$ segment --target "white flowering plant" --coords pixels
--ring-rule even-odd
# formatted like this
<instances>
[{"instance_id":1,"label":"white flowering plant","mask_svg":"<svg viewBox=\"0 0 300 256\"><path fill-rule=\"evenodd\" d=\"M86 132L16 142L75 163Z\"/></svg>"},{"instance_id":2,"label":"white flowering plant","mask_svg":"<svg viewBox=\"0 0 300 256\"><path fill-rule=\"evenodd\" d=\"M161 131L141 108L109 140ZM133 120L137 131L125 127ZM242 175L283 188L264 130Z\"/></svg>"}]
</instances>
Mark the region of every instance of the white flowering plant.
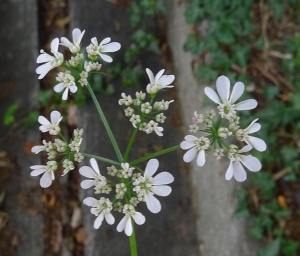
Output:
<instances>
[{"instance_id":1,"label":"white flowering plant","mask_svg":"<svg viewBox=\"0 0 300 256\"><path fill-rule=\"evenodd\" d=\"M170 172L158 172L159 162L155 157L180 149L187 150L183 157L184 162L191 162L195 157L198 166L203 166L205 162L205 155L211 151L218 160L225 155L231 161L224 177L229 180L233 177L238 181L243 181L247 178L244 166L251 171L255 172L261 170L261 163L257 158L247 153L253 149L260 151L266 150L266 145L264 141L256 137L249 135L258 131L260 127L256 119L245 129L240 129L237 111L248 110L257 107L257 102L252 99L236 103L244 91L244 84L240 82L236 83L231 93L229 79L224 76L219 77L216 82L217 92L210 88L205 88L205 94L213 101L218 104L218 114L213 110L207 112L205 116L194 112L193 123L190 127L190 133L201 133L200 138L193 135L187 135L181 144L129 161L129 155L138 132L153 133L159 136L163 136L163 124L166 118L165 112L173 101L156 100L157 94L169 88L173 88L174 75L164 75L164 70L159 71L155 76L149 68L145 69L150 81L146 88L146 92L140 91L133 96L122 93L118 104L124 107L124 113L131 123L134 129L126 150L123 155L121 152L100 105L96 98L89 80L91 73L98 73L102 65L98 62L99 58L108 63L114 61L108 54L119 50L121 45L107 37L99 43L95 37L91 39L91 44L85 48L87 54L80 44L85 32L75 28L72 34L73 43L64 37L54 39L51 43L51 55L42 50L37 59L37 63L44 63L35 70L41 80L51 70L60 66L65 68L65 72L59 72L56 77L57 83L53 88L55 92L62 93L62 100L67 100L70 93L76 93L79 85L89 92L105 128L116 155L116 159L111 159L82 152L81 147L84 129L75 129L71 140L67 141L61 132L60 123L63 118L59 112L55 110L50 113L50 120L42 116L38 118L40 132L48 133L54 137L52 141L43 140L42 145L34 146L31 151L36 154L43 152L47 154L48 162L44 165L37 165L31 166L31 176L41 176L40 183L41 187L46 188L52 184L59 166L63 168L62 176L75 169L76 163L80 163L85 157L90 159L90 166L81 166L79 172L85 178L80 184L83 189L93 188L95 196L85 198L82 203L91 208L91 213L96 216L94 223L94 229L100 228L104 219L110 226L115 223L115 215L119 214L123 216L117 226L117 231L125 233L130 239L131 256L138 255L134 228L134 224L141 225L145 223L145 217L142 213L137 211L139 204L145 202L149 211L155 214L161 211L161 205L156 196L168 196L172 190L169 185L175 180ZM65 60L63 54L58 51L59 45L67 47L73 55L69 60ZM235 136L240 143L236 145L224 141L228 136ZM100 170L97 161L102 161L108 164L106 171ZM137 165L143 161L148 161L144 171ZM241 149L241 143L245 144Z\"/></svg>"}]
</instances>

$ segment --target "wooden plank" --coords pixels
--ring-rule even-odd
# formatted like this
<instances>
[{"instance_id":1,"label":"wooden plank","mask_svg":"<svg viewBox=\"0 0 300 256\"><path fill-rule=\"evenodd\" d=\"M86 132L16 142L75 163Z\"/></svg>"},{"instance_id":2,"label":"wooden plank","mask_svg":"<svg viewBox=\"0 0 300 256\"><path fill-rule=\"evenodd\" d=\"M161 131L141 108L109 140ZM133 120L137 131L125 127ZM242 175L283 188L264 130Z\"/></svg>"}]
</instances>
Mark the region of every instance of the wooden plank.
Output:
<instances>
[{"instance_id":1,"label":"wooden plank","mask_svg":"<svg viewBox=\"0 0 300 256\"><path fill-rule=\"evenodd\" d=\"M29 176L30 171L29 166L40 163L40 158L30 155L30 149L33 142L38 142L40 138L37 127L31 128L27 128L21 125L6 137L7 133L13 127L7 127L0 125L1 138L0 151L8 153L9 158L13 160L13 164L9 168L1 166L0 188L6 192L6 195L1 210L7 213L9 217L8 225L0 231L2 241L6 239L7 231L13 232L15 240L14 243L4 251L1 251L0 255L21 255L26 256L39 255L43 255L43 242L42 217L38 207L40 194L33 189L38 186L38 181ZM14 103L18 104L19 108L16 112L16 117L18 121L37 105L37 97L39 84L35 72L38 51L37 2L33 0L11 0L9 1L1 1L0 6L0 23L1 25L0 36L0 118L2 123L3 116L7 108Z\"/></svg>"}]
</instances>

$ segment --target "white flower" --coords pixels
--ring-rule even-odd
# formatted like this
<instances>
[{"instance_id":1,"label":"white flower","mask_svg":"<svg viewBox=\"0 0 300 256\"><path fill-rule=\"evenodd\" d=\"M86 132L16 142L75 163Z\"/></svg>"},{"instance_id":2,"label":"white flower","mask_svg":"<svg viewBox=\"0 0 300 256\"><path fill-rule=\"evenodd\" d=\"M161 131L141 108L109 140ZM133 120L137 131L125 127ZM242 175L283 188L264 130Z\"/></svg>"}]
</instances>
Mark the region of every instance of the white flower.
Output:
<instances>
[{"instance_id":1,"label":"white flower","mask_svg":"<svg viewBox=\"0 0 300 256\"><path fill-rule=\"evenodd\" d=\"M158 213L161 209L161 205L159 201L154 196L154 194L160 196L168 196L172 191L171 187L166 185L171 183L174 181L174 177L168 172L163 172L158 174L154 177L152 177L155 173L159 167L159 163L157 159L151 159L147 164L145 169L144 176L140 177L133 183L135 186L134 191L136 191L138 195L141 194L146 203L148 209L153 213Z\"/></svg>"},{"instance_id":2,"label":"white flower","mask_svg":"<svg viewBox=\"0 0 300 256\"><path fill-rule=\"evenodd\" d=\"M191 162L197 155L197 157L196 161L198 166L202 167L205 163L205 150L209 148L210 144L210 142L208 138L204 137L197 138L196 136L191 135L187 135L184 139L186 140L180 143L180 147L184 150L188 149L188 151L184 154L183 159L186 162Z\"/></svg>"},{"instance_id":3,"label":"white flower","mask_svg":"<svg viewBox=\"0 0 300 256\"><path fill-rule=\"evenodd\" d=\"M242 82L237 82L234 86L232 91L230 95L230 82L227 76L219 76L216 82L217 93L212 89L208 87L205 88L205 94L213 101L219 105L218 109L220 114L223 118L229 119L235 117L236 114L236 110L249 110L254 109L257 105L257 101L253 99L246 100L236 104L235 103L241 96L243 94L245 87Z\"/></svg>"},{"instance_id":4,"label":"white flower","mask_svg":"<svg viewBox=\"0 0 300 256\"><path fill-rule=\"evenodd\" d=\"M125 204L123 209L123 213L125 213L125 216L122 218L117 227L117 231L120 232L124 231L127 236L131 236L133 230L132 223L132 219L134 220L136 224L140 225L144 224L145 220L145 218L143 214L139 212L136 212L133 206L129 204Z\"/></svg>"},{"instance_id":5,"label":"white flower","mask_svg":"<svg viewBox=\"0 0 300 256\"><path fill-rule=\"evenodd\" d=\"M55 179L54 172L57 168L57 163L54 161L49 161L48 160L47 165L35 165L30 167L33 171L29 174L32 176L37 176L41 174L43 174L40 180L40 186L44 188L50 187L49 186L53 183L51 182Z\"/></svg>"},{"instance_id":6,"label":"white flower","mask_svg":"<svg viewBox=\"0 0 300 256\"><path fill-rule=\"evenodd\" d=\"M84 204L91 207L91 213L98 217L94 220L94 228L97 229L100 227L105 217L106 222L111 225L114 224L115 220L115 219L111 213L112 208L112 204L109 199L107 199L103 197L100 198L100 200L95 200L97 199L90 197L88 197L83 200L83 202Z\"/></svg>"},{"instance_id":7,"label":"white flower","mask_svg":"<svg viewBox=\"0 0 300 256\"><path fill-rule=\"evenodd\" d=\"M153 94L157 93L160 90L166 88L170 88L175 87L170 85L173 81L174 81L175 77L174 75L161 75L163 74L165 70L163 69L159 71L155 77L154 77L153 73L150 69L146 68L146 71L148 75L150 82L147 86L146 89L149 94Z\"/></svg>"},{"instance_id":8,"label":"white flower","mask_svg":"<svg viewBox=\"0 0 300 256\"><path fill-rule=\"evenodd\" d=\"M68 94L69 90L73 93L74 93L77 91L77 87L75 82L75 78L70 74L66 72L59 72L56 78L56 80L61 83L59 83L54 87L54 91L56 92L60 92L64 90L64 92L62 96L62 99L65 100L68 98Z\"/></svg>"},{"instance_id":9,"label":"white flower","mask_svg":"<svg viewBox=\"0 0 300 256\"><path fill-rule=\"evenodd\" d=\"M46 141L44 139L43 142L44 145L33 146L31 150L31 152L37 154L43 151L46 151L48 147L48 145Z\"/></svg>"},{"instance_id":10,"label":"white flower","mask_svg":"<svg viewBox=\"0 0 300 256\"><path fill-rule=\"evenodd\" d=\"M226 172L225 176L226 180L230 180L233 176L237 181L241 182L245 181L247 177L247 175L243 165L248 169L253 172L256 172L260 170L262 166L260 162L257 158L250 155L243 155L242 153L248 152L253 148L249 145L244 146L241 150L237 150L237 146L232 145L230 150L228 156L230 160L230 164Z\"/></svg>"},{"instance_id":11,"label":"white flower","mask_svg":"<svg viewBox=\"0 0 300 256\"><path fill-rule=\"evenodd\" d=\"M72 43L65 37L61 37L61 45L62 45L69 48L70 51L74 54L78 53L80 50L80 44L83 36L85 32L86 31L81 32L80 29L76 28L74 30L73 28L72 35L73 43Z\"/></svg>"},{"instance_id":12,"label":"white flower","mask_svg":"<svg viewBox=\"0 0 300 256\"><path fill-rule=\"evenodd\" d=\"M150 120L148 124L147 124L145 132L148 134L152 133L153 131L159 136L163 136L163 133L162 133L164 129L162 128L164 127L159 127L158 124L159 123L157 123L152 120L151 121Z\"/></svg>"},{"instance_id":13,"label":"white flower","mask_svg":"<svg viewBox=\"0 0 300 256\"><path fill-rule=\"evenodd\" d=\"M98 55L105 61L108 62L112 62L113 60L111 57L103 53L114 52L118 51L121 47L120 43L116 42L111 42L110 44L111 38L108 38L110 37L103 39L99 45L96 37L95 37L91 39L92 44L89 45L86 49L88 53L91 57L94 57Z\"/></svg>"},{"instance_id":14,"label":"white flower","mask_svg":"<svg viewBox=\"0 0 300 256\"><path fill-rule=\"evenodd\" d=\"M36 69L36 73L40 75L39 76L38 79L42 79L48 72L54 68L59 66L63 63L64 59L63 54L59 53L58 50L59 44L59 40L60 39L56 38L54 39L53 39L50 46L51 50L51 53L55 56L52 56L42 50L41 49L41 54L39 55L37 59L37 63L45 63L41 65Z\"/></svg>"},{"instance_id":15,"label":"white flower","mask_svg":"<svg viewBox=\"0 0 300 256\"><path fill-rule=\"evenodd\" d=\"M236 131L236 136L238 140L243 141L250 145L257 150L261 152L266 150L267 146L265 142L261 139L256 137L250 136L248 135L250 134L259 131L261 127L261 125L255 122L259 119L258 118L251 122L251 124L245 129L240 129Z\"/></svg>"},{"instance_id":16,"label":"white flower","mask_svg":"<svg viewBox=\"0 0 300 256\"><path fill-rule=\"evenodd\" d=\"M100 174L100 171L97 163L95 159L91 157L90 162L92 168L88 166L82 166L79 170L80 174L84 176L85 177L90 178L90 180L83 180L80 185L83 189L87 189L93 186L97 187L98 188L105 187L107 184L106 178Z\"/></svg>"},{"instance_id":17,"label":"white flower","mask_svg":"<svg viewBox=\"0 0 300 256\"><path fill-rule=\"evenodd\" d=\"M60 129L59 124L63 117L61 115L58 111L52 111L50 115L50 118L51 122L49 122L49 120L42 116L39 116L38 121L41 125L39 128L41 132L48 132L48 130L51 135L57 135L60 131Z\"/></svg>"}]
</instances>

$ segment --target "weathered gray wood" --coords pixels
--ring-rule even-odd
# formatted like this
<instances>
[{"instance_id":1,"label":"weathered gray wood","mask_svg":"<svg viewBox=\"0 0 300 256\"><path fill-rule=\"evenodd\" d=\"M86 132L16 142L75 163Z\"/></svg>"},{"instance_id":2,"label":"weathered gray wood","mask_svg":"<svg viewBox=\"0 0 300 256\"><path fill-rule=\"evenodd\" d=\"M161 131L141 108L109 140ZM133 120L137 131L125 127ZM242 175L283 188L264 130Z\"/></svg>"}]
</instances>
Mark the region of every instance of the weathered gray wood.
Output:
<instances>
[{"instance_id":1,"label":"weathered gray wood","mask_svg":"<svg viewBox=\"0 0 300 256\"><path fill-rule=\"evenodd\" d=\"M146 216L146 224L136 227L136 232L139 255L156 255L171 256L187 255L191 256L198 255L198 247L195 226L195 215L191 202L191 192L189 184L190 175L181 173L183 167L180 152L176 152L159 158L160 162L159 171L170 171L175 177L175 181L172 185L173 191L169 197L159 198L162 204L162 211L157 214L150 213L145 206L137 208ZM130 27L127 10L117 7L108 1L91 1L71 2L72 26L86 31L84 42L89 42L92 36L96 36L99 41L108 36L122 44L121 51L113 54L114 62L118 62L118 58L129 44L129 35ZM104 223L99 230L93 230L93 222L95 218L89 211L89 207L83 205L85 230L86 234L85 256L112 256L116 255L121 256L129 255L129 240L124 233L117 233L116 227L123 214L116 215L116 225L110 226ZM85 107L80 110L79 125L84 128L85 132L82 148L84 152L115 159L116 158L104 129L100 122L94 104L90 100ZM122 152L124 152L130 135L133 129L127 118L123 117L123 109L117 103L121 92L133 93L132 89L123 87L118 80L115 84L116 93L111 96L98 96L99 101L113 130ZM156 146L164 148L178 144L182 137L179 127L171 124L170 116L164 125L165 135L162 139L153 134L149 136L141 132L138 136L138 147L131 159L137 156L141 156L148 152L153 152ZM151 54L146 56L148 67L156 73L163 67ZM90 197L94 191L82 191L81 198ZM101 172L105 173L107 165L99 163ZM178 115L172 107L167 114ZM82 165L89 165L87 158ZM145 87L148 79L145 71ZM115 25L119 24L118 30Z\"/></svg>"},{"instance_id":2,"label":"weathered gray wood","mask_svg":"<svg viewBox=\"0 0 300 256\"><path fill-rule=\"evenodd\" d=\"M38 83L37 76L35 73L36 63L36 58L38 53L37 2L33 0L7 0L0 2L0 97L0 115L1 123L6 109L13 103L19 103L19 108L16 113L17 121L24 117L33 107L37 105ZM6 183L1 185L1 189L5 189L6 193L3 210L9 214L9 222L6 228L13 231L20 239L19 243L16 247L16 253L8 255L23 255L21 256L43 255L43 244L42 221L41 215L36 207L38 203L40 194L29 190L38 185L38 180L32 179L29 174L30 172L29 166L40 163L40 158L29 155L23 150L28 147L25 142L39 142L39 133L37 127L31 128L27 128L21 126L7 137L4 137L11 128L0 125L1 140L0 149L6 151L14 160L15 169L10 171L11 179ZM29 200L24 208L25 199ZM0 254L6 255L7 252L0 252Z\"/></svg>"}]
</instances>

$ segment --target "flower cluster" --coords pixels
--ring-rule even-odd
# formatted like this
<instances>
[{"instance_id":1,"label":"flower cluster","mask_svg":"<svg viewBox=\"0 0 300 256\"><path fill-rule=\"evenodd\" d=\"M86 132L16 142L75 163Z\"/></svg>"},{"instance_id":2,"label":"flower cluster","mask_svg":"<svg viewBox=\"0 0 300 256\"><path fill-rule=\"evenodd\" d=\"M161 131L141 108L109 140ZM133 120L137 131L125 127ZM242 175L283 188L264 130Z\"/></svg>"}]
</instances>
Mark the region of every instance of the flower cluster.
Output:
<instances>
[{"instance_id":1,"label":"flower cluster","mask_svg":"<svg viewBox=\"0 0 300 256\"><path fill-rule=\"evenodd\" d=\"M158 213L161 209L161 205L159 201L155 196L167 196L172 192L171 187L167 185L173 182L174 178L169 172L162 172L153 177L159 167L159 163L157 159L151 159L147 164L143 175L140 171L136 172L134 167L130 167L128 163L122 163L119 170L116 166L107 167L108 175L120 178L115 182L109 180L102 175L95 159L91 158L90 161L91 166L84 166L79 169L80 174L89 179L81 181L81 188L86 189L93 187L95 194L106 194L107 196L102 195L99 200L92 197L88 197L82 202L91 208L91 213L98 217L94 220L94 228L99 228L104 220L111 225L116 221L112 214L113 211L118 212L122 212L124 215L117 227L118 232L124 231L127 236L132 235L132 224L131 217L139 226L145 222L145 218L143 214L135 210L136 206L141 202L145 202L148 209L153 213Z\"/></svg>"},{"instance_id":2,"label":"flower cluster","mask_svg":"<svg viewBox=\"0 0 300 256\"><path fill-rule=\"evenodd\" d=\"M190 132L194 134L200 132L202 136L198 137L191 135L185 136L184 140L180 145L182 149L187 150L183 157L184 162L190 162L195 158L198 166L204 166L206 159L205 154L212 150L214 156L219 160L226 155L230 161L230 164L225 175L226 180L230 180L233 176L239 182L245 181L247 177L244 166L251 171L256 172L260 170L262 166L259 160L255 157L244 154L253 149L260 151L265 151L267 147L265 142L262 139L249 135L260 130L261 125L257 123L258 118L251 122L248 127L244 129L240 128L239 117L236 111L249 110L254 109L257 105L257 100L251 99L236 103L243 93L245 89L244 83L238 82L236 83L230 93L230 80L225 76L220 76L216 82L216 86L217 92L207 86L204 91L207 96L214 102L218 104L218 117L213 109L205 114L207 115L199 114L195 111L192 119L193 123L190 126ZM224 140L229 136L235 136L237 140L246 144L240 149L237 145L229 144Z\"/></svg>"},{"instance_id":3,"label":"flower cluster","mask_svg":"<svg viewBox=\"0 0 300 256\"><path fill-rule=\"evenodd\" d=\"M75 168L74 162L81 162L83 159L83 155L79 152L81 143L82 141L83 129L74 129L73 139L68 142L66 140L60 133L60 128L59 124L62 119L61 114L57 111L52 111L50 115L50 121L43 116L39 116L38 120L40 124L41 124L39 128L41 132L48 132L52 135L60 135L61 139L56 137L55 136L54 141L49 141L43 140L43 145L36 146L32 147L31 151L36 154L42 152L46 152L48 161L45 165L36 165L29 167L34 171L30 172L31 176L37 176L43 174L40 180L40 185L45 188L50 186L55 177L54 174L60 164L54 159L59 159L62 164L63 168L63 175L67 174L67 173Z\"/></svg>"},{"instance_id":4,"label":"flower cluster","mask_svg":"<svg viewBox=\"0 0 300 256\"><path fill-rule=\"evenodd\" d=\"M136 93L135 98L131 96L124 93L121 94L122 98L119 100L119 104L127 107L124 111L126 116L130 118L130 121L134 127L148 134L155 132L159 136L163 136L163 127L158 125L164 123L166 116L162 112L167 110L169 108L169 104L175 100L167 101L162 100L160 101L154 101L156 94L160 91L166 88L171 88L174 86L170 85L175 79L174 75L163 75L164 69L158 72L155 78L151 70L147 68L146 71L151 82L147 85L146 90L150 98L150 101L144 101L146 98L146 93L141 91Z\"/></svg>"},{"instance_id":5,"label":"flower cluster","mask_svg":"<svg viewBox=\"0 0 300 256\"><path fill-rule=\"evenodd\" d=\"M93 72L97 72L101 69L101 64L97 62L99 56L104 62L112 62L113 59L105 53L117 52L121 46L118 42L110 42L111 38L106 38L99 44L95 37L91 39L91 44L85 48L89 60L84 60L84 54L82 53L81 42L85 31L81 31L77 28L75 28L72 33L73 42L70 42L67 38L63 37L59 40L58 38L53 39L50 46L52 55L45 53L43 49L37 59L37 63L43 63L35 71L39 75L38 79L42 79L49 71L57 67L62 66L66 67L66 71L58 73L56 77L57 84L54 88L55 92L59 93L63 91L62 98L63 100L67 100L69 92L76 93L78 89L77 85L85 86L88 85L88 81L89 73ZM69 60L65 60L63 54L58 51L59 45L67 47L73 55Z\"/></svg>"}]
</instances>

